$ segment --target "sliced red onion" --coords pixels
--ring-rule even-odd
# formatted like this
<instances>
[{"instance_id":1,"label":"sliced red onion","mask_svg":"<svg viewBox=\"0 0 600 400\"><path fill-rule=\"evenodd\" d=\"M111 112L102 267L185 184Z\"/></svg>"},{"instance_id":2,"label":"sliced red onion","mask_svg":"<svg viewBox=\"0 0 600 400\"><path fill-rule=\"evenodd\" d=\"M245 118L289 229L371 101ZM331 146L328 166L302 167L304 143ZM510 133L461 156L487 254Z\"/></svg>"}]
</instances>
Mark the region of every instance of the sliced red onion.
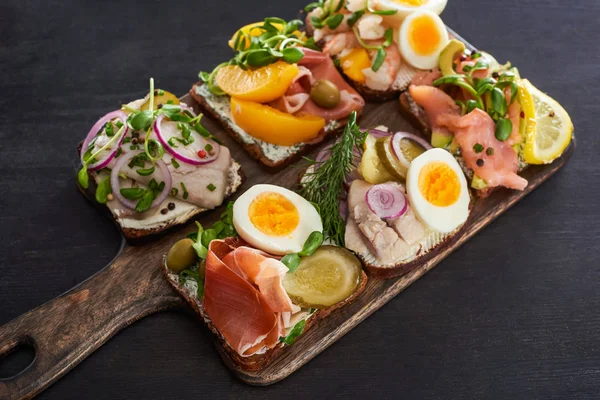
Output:
<instances>
[{"instance_id":1,"label":"sliced red onion","mask_svg":"<svg viewBox=\"0 0 600 400\"><path fill-rule=\"evenodd\" d=\"M377 138L386 137L391 135L392 133L388 131L386 131L375 129L370 129L368 133L373 136Z\"/></svg>"},{"instance_id":2,"label":"sliced red onion","mask_svg":"<svg viewBox=\"0 0 600 400\"><path fill-rule=\"evenodd\" d=\"M105 124L113 119L118 118L126 126L127 118L127 114L121 110L115 110L105 115L96 122L90 130L82 145L80 156L82 163L84 163L83 157L92 141ZM128 132L128 128L126 127L118 141L116 146L110 151L107 150L105 153L96 163L87 165L88 170L93 171L101 169L107 166L114 158L125 137Z\"/></svg>"},{"instance_id":3,"label":"sliced red onion","mask_svg":"<svg viewBox=\"0 0 600 400\"><path fill-rule=\"evenodd\" d=\"M400 217L406 212L408 204L406 197L400 188L395 185L386 183L372 186L367 192L366 197L366 202L370 210L382 219L394 219Z\"/></svg>"},{"instance_id":4,"label":"sliced red onion","mask_svg":"<svg viewBox=\"0 0 600 400\"><path fill-rule=\"evenodd\" d=\"M113 195L126 207L132 209L136 209L137 202L125 198L120 192L120 187L119 174L121 169L134 157L144 152L143 149L139 151L136 151L125 153L121 156L115 164L111 172L110 179ZM161 172L165 185L163 189L152 203L150 208L155 208L163 202L170 193L172 186L172 177L165 163L161 160L156 160L155 162Z\"/></svg>"},{"instance_id":5,"label":"sliced red onion","mask_svg":"<svg viewBox=\"0 0 600 400\"><path fill-rule=\"evenodd\" d=\"M194 117L197 115L191 106L190 106L185 103L181 102L179 105L182 111L187 111L191 113Z\"/></svg>"},{"instance_id":6,"label":"sliced red onion","mask_svg":"<svg viewBox=\"0 0 600 400\"><path fill-rule=\"evenodd\" d=\"M164 148L176 159L185 163L193 165L204 165L215 161L218 157L220 152L220 148L219 144L202 136L193 130L191 131L191 135L194 135L195 142L204 144L199 151L203 150L206 144L210 144L213 148L214 151L212 155L207 152L206 156L201 159L199 155L195 154L195 158L191 158L178 152L177 149L170 145L168 142L171 137L165 134L161 129L161 124L164 118L164 114L160 114L154 123L153 129Z\"/></svg>"},{"instance_id":7,"label":"sliced red onion","mask_svg":"<svg viewBox=\"0 0 600 400\"><path fill-rule=\"evenodd\" d=\"M405 138L418 143L420 145L426 150L433 148L428 142L420 137L410 133L404 132L396 132L391 141L391 150L395 156L404 167L408 168L411 162L405 158L400 146L401 140Z\"/></svg>"}]
</instances>

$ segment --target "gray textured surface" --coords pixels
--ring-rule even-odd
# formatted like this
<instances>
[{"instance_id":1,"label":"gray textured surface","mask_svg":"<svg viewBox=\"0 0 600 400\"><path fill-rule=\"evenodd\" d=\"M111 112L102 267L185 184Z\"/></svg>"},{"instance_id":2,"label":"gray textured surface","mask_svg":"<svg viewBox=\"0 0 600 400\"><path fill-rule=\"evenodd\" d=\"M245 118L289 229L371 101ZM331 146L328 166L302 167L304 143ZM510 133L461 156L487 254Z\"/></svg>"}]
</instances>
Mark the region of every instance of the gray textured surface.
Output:
<instances>
[{"instance_id":1,"label":"gray textured surface","mask_svg":"<svg viewBox=\"0 0 600 400\"><path fill-rule=\"evenodd\" d=\"M360 397L449 398L596 398L600 388L600 214L597 207L600 190L600 139L596 126L600 72L598 48L600 3L593 1L451 1L442 18L473 44L494 54L501 61L511 59L525 77L560 101L571 114L579 141L577 153L564 170L478 235L422 279L284 382L268 388L250 388L236 381L222 365L205 328L186 313L164 313L146 318L123 331L38 398L47 399L266 398ZM238 26L273 14L291 19L304 4L299 1L230 1L207 5L197 1L159 2L37 2L4 0L0 6L0 226L0 325L67 290L103 267L120 247L116 228L76 192L73 176L76 159L74 148L98 117L123 102L143 95L148 76L153 75L160 86L180 95L187 91L200 69L208 69L230 55L225 42Z\"/></svg>"}]
</instances>

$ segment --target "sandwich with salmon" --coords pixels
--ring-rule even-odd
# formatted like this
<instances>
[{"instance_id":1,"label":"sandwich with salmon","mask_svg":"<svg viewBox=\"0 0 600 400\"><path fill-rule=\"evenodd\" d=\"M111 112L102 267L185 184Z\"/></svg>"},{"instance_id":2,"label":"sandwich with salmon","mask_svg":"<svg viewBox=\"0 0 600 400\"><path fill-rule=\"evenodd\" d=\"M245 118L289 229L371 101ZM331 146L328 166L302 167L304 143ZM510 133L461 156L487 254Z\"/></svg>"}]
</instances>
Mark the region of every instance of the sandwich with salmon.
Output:
<instances>
[{"instance_id":1,"label":"sandwich with salmon","mask_svg":"<svg viewBox=\"0 0 600 400\"><path fill-rule=\"evenodd\" d=\"M245 371L257 371L262 369L321 319L354 300L365 287L367 279L360 262L350 251L341 247L323 244L323 225L319 212L314 205L293 191L274 185L263 184L253 186L228 206L218 222L206 229L198 224L198 231L175 243L164 258L163 272L168 280L202 318L217 338L219 350L225 362Z\"/></svg>"},{"instance_id":2,"label":"sandwich with salmon","mask_svg":"<svg viewBox=\"0 0 600 400\"><path fill-rule=\"evenodd\" d=\"M193 86L190 93L205 112L220 122L230 135L255 159L268 169L277 170L287 165L307 150L309 146L321 142L325 137L342 130L351 111L361 112L365 101L342 77L329 57L318 50L313 41L298 30L303 23L298 20L287 22L279 18L267 18L262 22L249 25L237 31L229 43L236 54L234 58L219 65L210 73L200 72L201 81Z\"/></svg>"},{"instance_id":3,"label":"sandwich with salmon","mask_svg":"<svg viewBox=\"0 0 600 400\"><path fill-rule=\"evenodd\" d=\"M469 217L471 206L471 199L466 179L456 159L446 151L434 148L419 136L404 132L390 132L384 125L367 131L360 130L352 117L341 139L321 152L302 176L300 193L320 208L324 229L331 241L352 251L360 258L368 274L380 278L390 278L402 275L420 266L437 251L455 239Z\"/></svg>"},{"instance_id":4,"label":"sandwich with salmon","mask_svg":"<svg viewBox=\"0 0 600 400\"><path fill-rule=\"evenodd\" d=\"M397 98L402 91L406 90L415 76L437 66L437 58L449 39L447 28L439 16L445 7L448 0L321 0L306 6L306 18L307 32L326 53L331 56L347 80L369 101L383 101Z\"/></svg>"},{"instance_id":5,"label":"sandwich with salmon","mask_svg":"<svg viewBox=\"0 0 600 400\"><path fill-rule=\"evenodd\" d=\"M531 164L547 164L560 157L571 141L573 132L573 126L569 115L559 103L535 87L526 79L521 78L518 70L509 63L501 65L488 53L465 49L465 43L452 39L440 55L437 67L430 72L416 76L408 90L400 98L400 108L410 119L432 146L445 149L456 157L469 179L470 185L480 197L488 197L496 188L503 187L516 190L524 190L529 182L518 174Z\"/></svg>"},{"instance_id":6,"label":"sandwich with salmon","mask_svg":"<svg viewBox=\"0 0 600 400\"><path fill-rule=\"evenodd\" d=\"M232 158L228 148L221 145L201 124L202 114L198 115L188 105L179 102L178 98L165 90L154 88L154 80L150 79L150 92L144 98L130 102L100 118L92 127L80 147L81 166L77 177L78 187L91 198L107 207L125 237L130 240L140 239L186 222L203 211L216 208L242 184L243 179L239 164Z\"/></svg>"}]
</instances>

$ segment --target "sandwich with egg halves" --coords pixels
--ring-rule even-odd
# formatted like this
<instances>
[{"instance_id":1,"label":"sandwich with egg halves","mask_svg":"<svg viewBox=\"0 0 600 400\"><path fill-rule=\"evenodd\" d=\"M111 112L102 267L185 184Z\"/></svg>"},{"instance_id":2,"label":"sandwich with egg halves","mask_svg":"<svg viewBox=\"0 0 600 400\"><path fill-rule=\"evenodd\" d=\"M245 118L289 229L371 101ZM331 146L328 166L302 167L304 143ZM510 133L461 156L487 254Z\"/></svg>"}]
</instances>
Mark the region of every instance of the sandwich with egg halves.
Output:
<instances>
[{"instance_id":1,"label":"sandwich with egg halves","mask_svg":"<svg viewBox=\"0 0 600 400\"><path fill-rule=\"evenodd\" d=\"M323 219L324 229L333 242L354 252L361 260L368 274L380 278L390 278L404 274L422 265L427 257L434 254L454 239L469 217L471 202L467 181L458 163L453 156L444 150L434 148L419 136L404 132L390 132L383 125L368 131L361 131L351 119L340 141L325 149L317 157L301 178L301 194L320 208Z\"/></svg>"},{"instance_id":2,"label":"sandwich with egg halves","mask_svg":"<svg viewBox=\"0 0 600 400\"><path fill-rule=\"evenodd\" d=\"M220 220L206 229L199 225L198 232L176 242L164 258L163 272L168 280L202 318L217 338L217 347L225 362L238 370L255 371L262 369L310 328L339 308L353 301L364 288L367 280L359 260L349 251L341 247L323 244L323 227L321 218L315 206L293 191L275 185L262 184L251 187L234 202L230 203Z\"/></svg>"},{"instance_id":3,"label":"sandwich with egg halves","mask_svg":"<svg viewBox=\"0 0 600 400\"><path fill-rule=\"evenodd\" d=\"M307 32L323 50L333 58L348 81L369 101L383 101L397 98L402 91L406 90L413 80L437 66L437 61L440 53L449 40L448 32L443 22L439 16L446 6L447 0L426 0L417 2L400 0L321 0L306 7Z\"/></svg>"},{"instance_id":4,"label":"sandwich with egg halves","mask_svg":"<svg viewBox=\"0 0 600 400\"><path fill-rule=\"evenodd\" d=\"M267 18L262 22L247 25L236 32L228 44L236 53L232 59L217 66L210 73L200 72L201 81L192 86L190 93L205 112L217 120L236 141L255 159L268 169L279 170L297 158L311 146L342 129L350 113L354 111L361 112L365 101L342 77L331 59L314 45L314 41L298 30L303 23L298 20L286 22L279 18Z\"/></svg>"},{"instance_id":5,"label":"sandwich with egg halves","mask_svg":"<svg viewBox=\"0 0 600 400\"><path fill-rule=\"evenodd\" d=\"M228 148L219 144L200 122L202 115L197 115L191 107L179 101L175 95L161 89L154 89L154 80L150 79L150 92L144 98L130 102L100 118L92 127L80 147L81 166L77 178L78 188L95 201L106 206L127 240L137 240L186 222L203 211L216 208L242 184L243 178L239 164L232 158Z\"/></svg>"}]
</instances>

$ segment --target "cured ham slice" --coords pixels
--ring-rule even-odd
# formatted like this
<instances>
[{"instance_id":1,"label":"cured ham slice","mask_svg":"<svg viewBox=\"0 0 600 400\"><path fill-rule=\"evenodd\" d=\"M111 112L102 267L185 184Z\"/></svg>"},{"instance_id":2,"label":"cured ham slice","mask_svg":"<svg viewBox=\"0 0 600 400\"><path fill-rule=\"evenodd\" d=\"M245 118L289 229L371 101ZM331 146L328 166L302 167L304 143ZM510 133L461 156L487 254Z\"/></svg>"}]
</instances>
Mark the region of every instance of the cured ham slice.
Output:
<instances>
[{"instance_id":1,"label":"cured ham slice","mask_svg":"<svg viewBox=\"0 0 600 400\"><path fill-rule=\"evenodd\" d=\"M305 55L299 63L300 72L284 96L270 103L271 106L287 113L309 114L318 116L328 121L339 120L348 117L352 111L359 111L363 108L365 103L363 98L344 80L331 59L327 54L305 48L301 48ZM327 79L336 85L340 91L341 98L338 106L328 109L320 107L310 99L309 93L313 83L321 79Z\"/></svg>"},{"instance_id":2,"label":"cured ham slice","mask_svg":"<svg viewBox=\"0 0 600 400\"><path fill-rule=\"evenodd\" d=\"M202 305L204 310L216 327L233 349L242 355L250 355L256 352L255 347L261 347L277 344L272 342L272 331L278 328L278 318L258 290L247 281L231 270L217 257L213 251L209 251L206 262L205 291Z\"/></svg>"},{"instance_id":3,"label":"cured ham slice","mask_svg":"<svg viewBox=\"0 0 600 400\"><path fill-rule=\"evenodd\" d=\"M214 240L210 243L206 264L205 292L202 307L215 326L227 341L240 355L249 356L265 348L271 348L275 346L295 315L301 309L293 304L282 286L282 279L288 268L277 259L250 247L240 238L229 238L224 240Z\"/></svg>"}]
</instances>

